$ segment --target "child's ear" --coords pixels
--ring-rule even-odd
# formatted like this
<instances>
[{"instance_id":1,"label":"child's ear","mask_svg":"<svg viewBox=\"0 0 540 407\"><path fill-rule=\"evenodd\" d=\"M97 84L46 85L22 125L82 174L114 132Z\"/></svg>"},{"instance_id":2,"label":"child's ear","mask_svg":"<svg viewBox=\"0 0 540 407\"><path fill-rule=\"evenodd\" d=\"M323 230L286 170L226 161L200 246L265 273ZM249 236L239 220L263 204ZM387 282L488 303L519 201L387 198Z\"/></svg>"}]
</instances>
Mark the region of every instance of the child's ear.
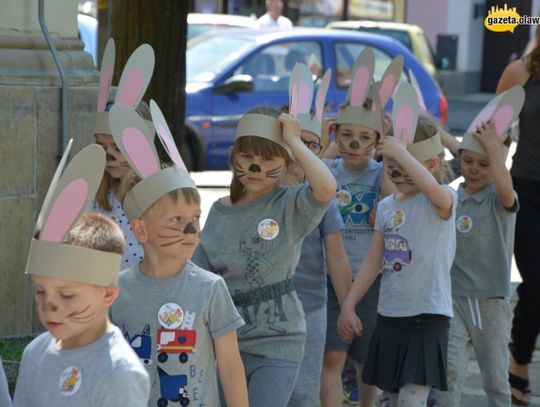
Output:
<instances>
[{"instance_id":1,"label":"child's ear","mask_svg":"<svg viewBox=\"0 0 540 407\"><path fill-rule=\"evenodd\" d=\"M117 298L119 294L119 287L105 287L104 289L104 293L103 302L104 306L109 307L112 305Z\"/></svg>"},{"instance_id":2,"label":"child's ear","mask_svg":"<svg viewBox=\"0 0 540 407\"><path fill-rule=\"evenodd\" d=\"M430 172L433 173L438 169L441 164L441 159L439 156L435 156L429 160L427 164L428 164L427 167Z\"/></svg>"},{"instance_id":3,"label":"child's ear","mask_svg":"<svg viewBox=\"0 0 540 407\"><path fill-rule=\"evenodd\" d=\"M147 240L147 236L145 228L145 225L143 220L139 218L136 218L131 220L131 225L132 231L137 240L141 243L145 243Z\"/></svg>"}]
</instances>

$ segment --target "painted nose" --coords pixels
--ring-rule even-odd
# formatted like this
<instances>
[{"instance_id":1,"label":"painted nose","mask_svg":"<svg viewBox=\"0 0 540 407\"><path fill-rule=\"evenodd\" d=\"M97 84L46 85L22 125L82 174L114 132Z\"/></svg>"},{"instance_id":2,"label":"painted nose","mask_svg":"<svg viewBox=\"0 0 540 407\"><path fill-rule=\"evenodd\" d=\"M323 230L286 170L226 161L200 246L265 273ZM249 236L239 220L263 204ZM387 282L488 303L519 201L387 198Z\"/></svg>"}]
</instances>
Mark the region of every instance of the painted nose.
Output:
<instances>
[{"instance_id":1,"label":"painted nose","mask_svg":"<svg viewBox=\"0 0 540 407\"><path fill-rule=\"evenodd\" d=\"M106 161L116 161L116 158L111 154L107 153L106 156Z\"/></svg>"},{"instance_id":2,"label":"painted nose","mask_svg":"<svg viewBox=\"0 0 540 407\"><path fill-rule=\"evenodd\" d=\"M248 170L251 172L256 173L258 172L259 174L261 171L261 169L259 165L257 164L251 164Z\"/></svg>"},{"instance_id":3,"label":"painted nose","mask_svg":"<svg viewBox=\"0 0 540 407\"><path fill-rule=\"evenodd\" d=\"M350 148L354 149L358 149L359 147L359 142L357 140L353 140L350 144Z\"/></svg>"},{"instance_id":4,"label":"painted nose","mask_svg":"<svg viewBox=\"0 0 540 407\"><path fill-rule=\"evenodd\" d=\"M393 170L390 175L392 179L393 178L397 178L402 176L402 175L399 171L395 170Z\"/></svg>"},{"instance_id":5,"label":"painted nose","mask_svg":"<svg viewBox=\"0 0 540 407\"><path fill-rule=\"evenodd\" d=\"M184 234L195 234L197 233L197 229L193 223L191 222L190 221L185 227L183 231Z\"/></svg>"},{"instance_id":6,"label":"painted nose","mask_svg":"<svg viewBox=\"0 0 540 407\"><path fill-rule=\"evenodd\" d=\"M58 309L58 307L54 304L49 301L44 301L44 302L41 307L43 311L50 312L56 312Z\"/></svg>"}]
</instances>

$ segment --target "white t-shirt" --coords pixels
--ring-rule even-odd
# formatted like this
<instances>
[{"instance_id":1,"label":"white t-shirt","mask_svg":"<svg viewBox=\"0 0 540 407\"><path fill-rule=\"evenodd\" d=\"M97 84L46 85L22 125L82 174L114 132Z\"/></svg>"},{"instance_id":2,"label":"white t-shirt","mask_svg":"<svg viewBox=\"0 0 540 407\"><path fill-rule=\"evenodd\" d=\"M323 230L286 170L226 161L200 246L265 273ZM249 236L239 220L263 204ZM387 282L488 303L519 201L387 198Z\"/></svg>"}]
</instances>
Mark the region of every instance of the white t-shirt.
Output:
<instances>
[{"instance_id":1,"label":"white t-shirt","mask_svg":"<svg viewBox=\"0 0 540 407\"><path fill-rule=\"evenodd\" d=\"M262 16L258 19L259 26L262 27L271 27L288 28L292 28L293 26L291 20L284 16L279 16L277 20L274 20L271 15L267 12Z\"/></svg>"}]
</instances>

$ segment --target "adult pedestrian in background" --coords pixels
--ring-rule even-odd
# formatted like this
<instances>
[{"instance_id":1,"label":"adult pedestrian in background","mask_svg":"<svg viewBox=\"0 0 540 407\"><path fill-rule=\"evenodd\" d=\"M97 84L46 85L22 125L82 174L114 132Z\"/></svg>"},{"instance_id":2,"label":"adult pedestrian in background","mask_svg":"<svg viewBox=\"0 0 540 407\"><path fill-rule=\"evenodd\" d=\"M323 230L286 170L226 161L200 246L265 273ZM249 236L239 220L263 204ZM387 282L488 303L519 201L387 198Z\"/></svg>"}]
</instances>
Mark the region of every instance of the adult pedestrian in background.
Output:
<instances>
[{"instance_id":1,"label":"adult pedestrian in background","mask_svg":"<svg viewBox=\"0 0 540 407\"><path fill-rule=\"evenodd\" d=\"M282 0L266 0L265 3L267 12L262 16L258 20L260 27L271 27L288 28L292 28L293 25L290 19L282 15L284 5Z\"/></svg>"},{"instance_id":2,"label":"adult pedestrian in background","mask_svg":"<svg viewBox=\"0 0 540 407\"><path fill-rule=\"evenodd\" d=\"M505 69L498 83L496 93L498 94L517 84L524 87L526 94L525 102L519 116L519 139L513 161L511 172L515 189L519 197L521 207L517 214L515 236L514 255L522 280L517 290L519 297L514 313L510 347L511 355L509 378L512 389L512 398L515 405L528 405L529 381L528 365L531 361L536 341L540 331L540 270L537 259L537 254L540 250L540 239L538 235L540 228L540 64L540 25L536 31L536 47L527 55L510 63Z\"/></svg>"}]
</instances>

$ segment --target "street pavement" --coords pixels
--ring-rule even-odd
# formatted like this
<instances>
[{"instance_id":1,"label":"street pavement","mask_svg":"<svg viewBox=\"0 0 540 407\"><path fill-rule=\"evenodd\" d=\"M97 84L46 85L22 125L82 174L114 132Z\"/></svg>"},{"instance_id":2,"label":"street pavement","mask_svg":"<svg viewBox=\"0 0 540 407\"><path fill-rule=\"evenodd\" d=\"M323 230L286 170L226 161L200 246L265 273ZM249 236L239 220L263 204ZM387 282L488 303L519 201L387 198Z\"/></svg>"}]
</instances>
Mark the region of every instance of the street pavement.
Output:
<instances>
[{"instance_id":1,"label":"street pavement","mask_svg":"<svg viewBox=\"0 0 540 407\"><path fill-rule=\"evenodd\" d=\"M449 107L448 114L447 129L454 135L460 137L483 106L491 100L494 94L480 93L457 97L448 97L448 103ZM202 204L202 216L201 221L203 226L209 210L213 202L219 198L228 194L228 187L232 176L230 171L207 171L203 172L192 173L192 177L200 188ZM469 364L469 373L463 389L462 407L487 407L487 400L482 387L482 381L478 365L473 354ZM530 378L531 386L530 407L540 407L540 346L538 346L530 366ZM514 262L512 272L512 282L515 287L521 281ZM515 149L515 144L512 145L507 163L506 165L511 166L511 157ZM451 185L456 188L461 180L457 180ZM513 303L517 298L514 292ZM351 406L346 403L342 406Z\"/></svg>"}]
</instances>

